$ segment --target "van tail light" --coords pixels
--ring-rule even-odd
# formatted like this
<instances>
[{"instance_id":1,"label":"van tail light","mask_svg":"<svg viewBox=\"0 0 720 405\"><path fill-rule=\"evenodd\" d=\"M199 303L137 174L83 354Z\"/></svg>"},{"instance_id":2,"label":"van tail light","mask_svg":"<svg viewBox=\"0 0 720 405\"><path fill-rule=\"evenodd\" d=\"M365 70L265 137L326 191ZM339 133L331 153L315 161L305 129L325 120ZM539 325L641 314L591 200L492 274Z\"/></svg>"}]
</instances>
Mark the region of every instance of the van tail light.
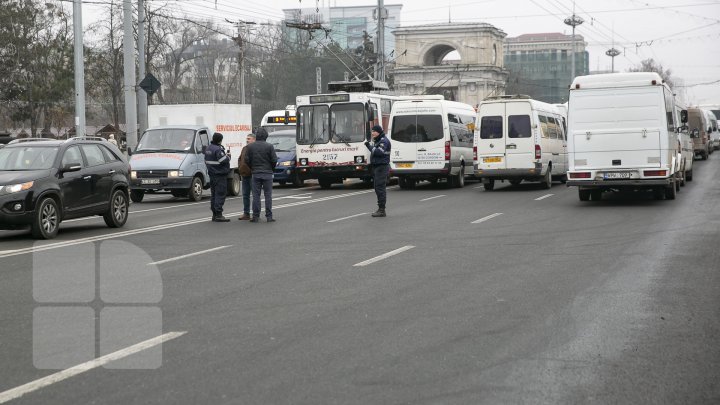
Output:
<instances>
[{"instance_id":1,"label":"van tail light","mask_svg":"<svg viewBox=\"0 0 720 405\"><path fill-rule=\"evenodd\" d=\"M450 143L450 141L446 141L445 144L445 160L450 160L451 156Z\"/></svg>"},{"instance_id":2,"label":"van tail light","mask_svg":"<svg viewBox=\"0 0 720 405\"><path fill-rule=\"evenodd\" d=\"M535 147L535 159L541 159L542 155L542 153L540 145L536 144Z\"/></svg>"},{"instance_id":3,"label":"van tail light","mask_svg":"<svg viewBox=\"0 0 720 405\"><path fill-rule=\"evenodd\" d=\"M473 149L473 160L477 161L478 157L477 159L477 146L474 146Z\"/></svg>"},{"instance_id":4,"label":"van tail light","mask_svg":"<svg viewBox=\"0 0 720 405\"><path fill-rule=\"evenodd\" d=\"M667 174L667 170L646 170L642 173L644 173L644 176L648 177L652 176L655 177L662 176L666 176Z\"/></svg>"},{"instance_id":5,"label":"van tail light","mask_svg":"<svg viewBox=\"0 0 720 405\"><path fill-rule=\"evenodd\" d=\"M591 173L589 172L571 172L569 173L568 174L570 179L587 179L591 178Z\"/></svg>"}]
</instances>

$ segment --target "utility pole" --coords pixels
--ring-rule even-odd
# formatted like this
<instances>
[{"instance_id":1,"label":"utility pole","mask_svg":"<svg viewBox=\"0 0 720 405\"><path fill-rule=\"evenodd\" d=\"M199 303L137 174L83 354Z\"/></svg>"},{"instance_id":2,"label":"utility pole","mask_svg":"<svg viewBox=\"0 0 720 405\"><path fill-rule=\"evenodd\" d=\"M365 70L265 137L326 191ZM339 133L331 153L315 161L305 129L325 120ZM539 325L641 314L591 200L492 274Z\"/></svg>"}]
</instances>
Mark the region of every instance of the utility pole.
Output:
<instances>
[{"instance_id":1,"label":"utility pole","mask_svg":"<svg viewBox=\"0 0 720 405\"><path fill-rule=\"evenodd\" d=\"M144 0L138 0L138 42L137 46L138 52L138 75L141 80L145 78L146 72L145 36L145 26L146 22L145 17ZM138 107L138 112L139 132L141 133L148 128L148 95L143 88L137 87Z\"/></svg>"},{"instance_id":2,"label":"utility pole","mask_svg":"<svg viewBox=\"0 0 720 405\"><path fill-rule=\"evenodd\" d=\"M82 4L81 0L73 0L73 20L74 42L74 68L75 90L75 124L76 136L84 136L86 131L85 95L84 76L84 59L83 38L82 15Z\"/></svg>"},{"instance_id":3,"label":"utility pole","mask_svg":"<svg viewBox=\"0 0 720 405\"><path fill-rule=\"evenodd\" d=\"M245 105L245 68L244 63L245 59L244 55L245 49L245 43L244 34L249 34L248 27L246 26L256 24L252 21L246 21L240 20L235 24L237 25L238 33L237 37L233 38L239 47L238 60L240 75L240 103ZM229 20L225 20L229 22Z\"/></svg>"},{"instance_id":4,"label":"utility pole","mask_svg":"<svg viewBox=\"0 0 720 405\"><path fill-rule=\"evenodd\" d=\"M132 0L123 0L123 21L124 35L123 39L124 75L124 92L125 110L126 132L126 140L128 148L135 148L137 144L137 109L135 88L136 84L135 75L135 56L134 41L132 27Z\"/></svg>"},{"instance_id":5,"label":"utility pole","mask_svg":"<svg viewBox=\"0 0 720 405\"><path fill-rule=\"evenodd\" d=\"M575 4L573 1L573 14L571 17L564 19L564 24L572 26L572 41L571 65L570 84L573 81L576 74L575 69L575 30L576 26L581 25L584 21L583 19L575 14Z\"/></svg>"},{"instance_id":6,"label":"utility pole","mask_svg":"<svg viewBox=\"0 0 720 405\"><path fill-rule=\"evenodd\" d=\"M378 0L378 7L376 10L376 17L378 21L377 28L378 29L377 36L378 43L377 48L378 61L377 62L377 74L374 76L381 81L385 81L384 51L385 45L385 20L388 16L388 11L384 7L384 0Z\"/></svg>"}]
</instances>

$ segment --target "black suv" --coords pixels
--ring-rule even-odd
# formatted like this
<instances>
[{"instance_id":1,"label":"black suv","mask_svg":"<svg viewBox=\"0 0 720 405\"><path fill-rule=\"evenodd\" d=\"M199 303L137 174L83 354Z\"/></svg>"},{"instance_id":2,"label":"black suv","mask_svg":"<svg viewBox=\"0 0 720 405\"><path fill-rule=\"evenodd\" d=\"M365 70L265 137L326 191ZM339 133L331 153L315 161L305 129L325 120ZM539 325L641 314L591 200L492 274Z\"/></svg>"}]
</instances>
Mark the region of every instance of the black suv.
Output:
<instances>
[{"instance_id":1,"label":"black suv","mask_svg":"<svg viewBox=\"0 0 720 405\"><path fill-rule=\"evenodd\" d=\"M61 220L96 215L102 215L107 225L114 228L123 226L127 221L129 204L128 195L129 165L117 147L98 137L80 137L62 141L33 138L12 142L0 150L0 229L18 229L30 226L34 238L48 239L56 237Z\"/></svg>"}]
</instances>

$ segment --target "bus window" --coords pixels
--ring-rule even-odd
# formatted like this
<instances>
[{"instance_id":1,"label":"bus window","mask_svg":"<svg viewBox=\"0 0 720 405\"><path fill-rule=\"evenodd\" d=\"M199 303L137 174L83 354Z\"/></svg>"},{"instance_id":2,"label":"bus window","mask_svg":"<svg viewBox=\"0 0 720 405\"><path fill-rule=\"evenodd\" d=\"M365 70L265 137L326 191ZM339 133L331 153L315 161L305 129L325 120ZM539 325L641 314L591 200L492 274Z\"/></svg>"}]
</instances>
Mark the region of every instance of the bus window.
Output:
<instances>
[{"instance_id":1,"label":"bus window","mask_svg":"<svg viewBox=\"0 0 720 405\"><path fill-rule=\"evenodd\" d=\"M327 143L329 139L329 108L325 105L311 105L298 108L297 113L298 117L297 134L297 143L301 145L320 143Z\"/></svg>"},{"instance_id":2,"label":"bus window","mask_svg":"<svg viewBox=\"0 0 720 405\"><path fill-rule=\"evenodd\" d=\"M355 142L363 142L365 139L365 112L362 104L357 103L351 104L334 104L331 108L331 128L330 132L332 142L336 143Z\"/></svg>"}]
</instances>

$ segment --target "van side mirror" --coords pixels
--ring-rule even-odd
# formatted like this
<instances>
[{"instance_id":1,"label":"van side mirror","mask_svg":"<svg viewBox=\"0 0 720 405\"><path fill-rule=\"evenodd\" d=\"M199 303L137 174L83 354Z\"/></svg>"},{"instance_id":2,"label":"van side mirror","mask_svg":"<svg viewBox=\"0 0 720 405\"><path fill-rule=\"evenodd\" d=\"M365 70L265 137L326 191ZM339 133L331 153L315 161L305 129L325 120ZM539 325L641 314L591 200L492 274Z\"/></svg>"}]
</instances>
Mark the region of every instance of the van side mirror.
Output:
<instances>
[{"instance_id":1,"label":"van side mirror","mask_svg":"<svg viewBox=\"0 0 720 405\"><path fill-rule=\"evenodd\" d=\"M681 123L687 123L688 121L688 111L684 109L682 111L681 109L680 115L681 119Z\"/></svg>"}]
</instances>

